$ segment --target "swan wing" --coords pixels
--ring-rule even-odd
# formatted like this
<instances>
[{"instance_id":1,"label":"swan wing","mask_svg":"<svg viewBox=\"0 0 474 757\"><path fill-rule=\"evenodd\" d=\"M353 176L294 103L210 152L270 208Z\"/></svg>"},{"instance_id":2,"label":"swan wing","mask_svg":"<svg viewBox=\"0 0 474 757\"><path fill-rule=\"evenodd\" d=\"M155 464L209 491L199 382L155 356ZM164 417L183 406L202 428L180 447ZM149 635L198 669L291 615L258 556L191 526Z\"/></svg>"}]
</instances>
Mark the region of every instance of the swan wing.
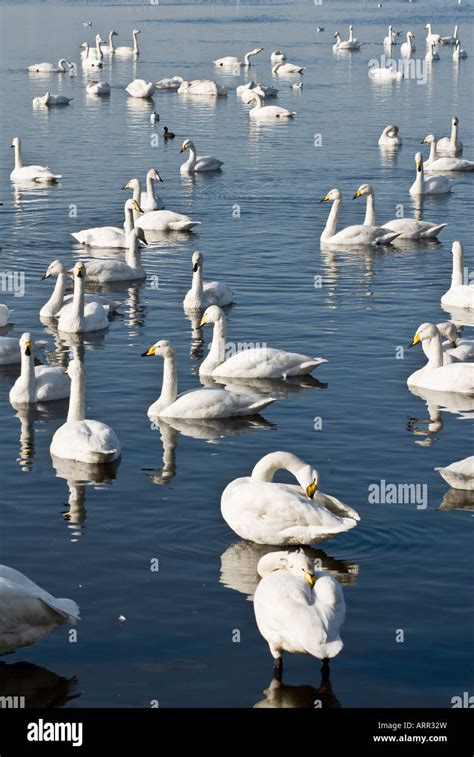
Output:
<instances>
[{"instance_id":1,"label":"swan wing","mask_svg":"<svg viewBox=\"0 0 474 757\"><path fill-rule=\"evenodd\" d=\"M243 349L230 357L213 371L213 375L218 376L250 378L284 378L288 376L305 375L322 363L327 361L323 358L314 358L304 355L266 347Z\"/></svg>"},{"instance_id":2,"label":"swan wing","mask_svg":"<svg viewBox=\"0 0 474 757\"><path fill-rule=\"evenodd\" d=\"M258 414L262 409L274 401L271 397L264 398L258 395L250 394L237 394L224 389L204 388L183 393L168 407L160 414L164 417L176 417L202 419L220 417L227 417Z\"/></svg>"}]
</instances>

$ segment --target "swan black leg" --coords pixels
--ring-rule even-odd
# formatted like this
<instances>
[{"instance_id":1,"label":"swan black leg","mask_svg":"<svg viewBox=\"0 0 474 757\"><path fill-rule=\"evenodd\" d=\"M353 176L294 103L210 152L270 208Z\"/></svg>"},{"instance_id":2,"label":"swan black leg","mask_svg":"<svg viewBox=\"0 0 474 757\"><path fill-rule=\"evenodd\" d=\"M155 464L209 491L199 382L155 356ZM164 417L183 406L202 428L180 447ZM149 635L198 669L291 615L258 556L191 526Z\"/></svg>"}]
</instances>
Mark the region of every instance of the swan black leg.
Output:
<instances>
[{"instance_id":1,"label":"swan black leg","mask_svg":"<svg viewBox=\"0 0 474 757\"><path fill-rule=\"evenodd\" d=\"M278 681L279 682L281 682L282 678L283 668L283 663L282 656L281 656L277 658L274 658L274 679Z\"/></svg>"}]
</instances>

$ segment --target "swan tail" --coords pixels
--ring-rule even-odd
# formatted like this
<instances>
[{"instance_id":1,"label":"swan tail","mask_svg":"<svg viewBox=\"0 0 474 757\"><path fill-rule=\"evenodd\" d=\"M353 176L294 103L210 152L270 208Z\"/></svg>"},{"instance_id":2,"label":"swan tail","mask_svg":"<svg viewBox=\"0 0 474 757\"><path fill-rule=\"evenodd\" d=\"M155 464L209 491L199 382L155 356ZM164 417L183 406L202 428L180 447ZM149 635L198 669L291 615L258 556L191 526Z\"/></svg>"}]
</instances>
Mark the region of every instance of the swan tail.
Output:
<instances>
[{"instance_id":1,"label":"swan tail","mask_svg":"<svg viewBox=\"0 0 474 757\"><path fill-rule=\"evenodd\" d=\"M252 411L256 414L260 413L266 407L276 401L276 398L269 397L267 398L262 398L248 406L248 410Z\"/></svg>"},{"instance_id":2,"label":"swan tail","mask_svg":"<svg viewBox=\"0 0 474 757\"><path fill-rule=\"evenodd\" d=\"M170 229L177 231L187 231L191 230L194 226L202 224L200 222L192 221L188 221L184 222L180 221L181 222L170 223Z\"/></svg>"},{"instance_id":3,"label":"swan tail","mask_svg":"<svg viewBox=\"0 0 474 757\"><path fill-rule=\"evenodd\" d=\"M80 612L79 607L75 601L65 598L50 598L38 597L41 601L56 612L63 617L65 621L69 622L74 625L77 620L80 620Z\"/></svg>"},{"instance_id":4,"label":"swan tail","mask_svg":"<svg viewBox=\"0 0 474 757\"><path fill-rule=\"evenodd\" d=\"M76 232L78 233L71 233L71 235L75 240L81 244L85 244L85 240L83 240L81 232Z\"/></svg>"},{"instance_id":5,"label":"swan tail","mask_svg":"<svg viewBox=\"0 0 474 757\"><path fill-rule=\"evenodd\" d=\"M379 244L389 244L394 241L394 240L400 236L400 232L390 232L388 233L383 235L377 238L376 243Z\"/></svg>"},{"instance_id":6,"label":"swan tail","mask_svg":"<svg viewBox=\"0 0 474 757\"><path fill-rule=\"evenodd\" d=\"M445 222L444 224L440 224L429 229L422 233L421 236L424 238L434 238L438 236L438 235L447 225Z\"/></svg>"}]
</instances>

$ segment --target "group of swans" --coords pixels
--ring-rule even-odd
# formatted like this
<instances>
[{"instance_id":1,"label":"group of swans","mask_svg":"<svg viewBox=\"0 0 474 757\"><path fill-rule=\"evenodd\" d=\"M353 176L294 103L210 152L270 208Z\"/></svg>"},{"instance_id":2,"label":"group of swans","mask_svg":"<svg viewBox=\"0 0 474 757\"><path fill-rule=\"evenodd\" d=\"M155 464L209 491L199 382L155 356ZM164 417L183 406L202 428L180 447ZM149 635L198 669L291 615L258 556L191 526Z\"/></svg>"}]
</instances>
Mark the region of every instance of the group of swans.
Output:
<instances>
[{"instance_id":1,"label":"group of swans","mask_svg":"<svg viewBox=\"0 0 474 757\"><path fill-rule=\"evenodd\" d=\"M373 225L352 225L337 232L337 221L342 201L342 194L338 188L333 188L324 196L320 202L331 202L332 206L324 229L320 237L320 241L322 245L334 245L344 247L349 246L364 246L387 245L394 241L401 233L395 232L386 227L380 227Z\"/></svg>"},{"instance_id":2,"label":"group of swans","mask_svg":"<svg viewBox=\"0 0 474 757\"><path fill-rule=\"evenodd\" d=\"M419 326L413 338L410 347L420 343L426 343L425 353L428 357L428 361L425 366L411 374L407 380L407 386L421 389L467 395L474 398L474 362L457 362L445 363L441 335L438 329L434 324L426 322Z\"/></svg>"},{"instance_id":3,"label":"group of swans","mask_svg":"<svg viewBox=\"0 0 474 757\"><path fill-rule=\"evenodd\" d=\"M57 279L52 293L50 297L40 310L39 314L41 319L58 319L63 307L73 303L74 294L65 295L66 291L68 279L68 272L66 267L61 260L56 259L51 262L42 278L44 280L54 276ZM111 314L116 311L118 303L106 297L97 294L85 293L84 298L85 305L91 302L96 302L107 309L107 314Z\"/></svg>"},{"instance_id":4,"label":"group of swans","mask_svg":"<svg viewBox=\"0 0 474 757\"><path fill-rule=\"evenodd\" d=\"M353 35L353 25L349 25L349 36L348 40L342 40L339 31L334 34L336 41L333 45L333 52L346 51L358 50L361 48L361 44Z\"/></svg>"},{"instance_id":5,"label":"group of swans","mask_svg":"<svg viewBox=\"0 0 474 757\"><path fill-rule=\"evenodd\" d=\"M440 224L408 218L397 218L382 225L382 228L398 233L398 238L415 240L424 239L434 239L446 227L446 223ZM376 227L375 198L375 194L371 184L365 183L358 187L353 199L360 197L366 197L366 213L364 221L365 226Z\"/></svg>"},{"instance_id":6,"label":"group of swans","mask_svg":"<svg viewBox=\"0 0 474 757\"><path fill-rule=\"evenodd\" d=\"M95 38L96 46L95 50L89 47L87 42L82 43L81 47L85 48L81 55L83 62L88 59L101 61L104 53L120 56L139 56L138 35L141 34L141 30L135 29L132 32L132 46L114 46L114 37L118 36L117 31L110 31L108 37L109 42L108 46L99 33Z\"/></svg>"},{"instance_id":7,"label":"group of swans","mask_svg":"<svg viewBox=\"0 0 474 757\"><path fill-rule=\"evenodd\" d=\"M161 210L165 207L161 198L155 193L155 181L164 182L157 170L153 168L147 172L146 179L146 192L141 191L141 185L138 178L134 178L130 180L124 185L123 189L133 189L133 198L136 203L134 214L135 219L139 217L138 206L144 212L149 212L155 210Z\"/></svg>"},{"instance_id":8,"label":"group of swans","mask_svg":"<svg viewBox=\"0 0 474 757\"><path fill-rule=\"evenodd\" d=\"M456 157L440 157L438 151L438 142L436 137L432 133L422 139L422 144L430 144L430 153L428 158L425 162L425 169L430 172L449 172L474 171L474 161L472 161Z\"/></svg>"},{"instance_id":9,"label":"group of swans","mask_svg":"<svg viewBox=\"0 0 474 757\"><path fill-rule=\"evenodd\" d=\"M39 165L34 165L24 166L22 161L21 142L19 137L13 138L11 146L14 150L14 160L15 164L14 168L10 174L10 180L14 182L54 183L61 179L61 175L52 173L48 167Z\"/></svg>"}]
</instances>

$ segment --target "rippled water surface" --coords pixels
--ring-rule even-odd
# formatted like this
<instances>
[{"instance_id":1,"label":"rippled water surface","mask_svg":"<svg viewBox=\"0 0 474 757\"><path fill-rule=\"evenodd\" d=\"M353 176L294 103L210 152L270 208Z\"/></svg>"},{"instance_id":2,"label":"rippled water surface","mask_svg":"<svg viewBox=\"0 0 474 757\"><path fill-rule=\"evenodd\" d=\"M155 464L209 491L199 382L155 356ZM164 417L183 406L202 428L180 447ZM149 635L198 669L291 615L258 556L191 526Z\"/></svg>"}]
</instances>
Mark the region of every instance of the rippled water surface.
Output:
<instances>
[{"instance_id":1,"label":"rippled water surface","mask_svg":"<svg viewBox=\"0 0 474 757\"><path fill-rule=\"evenodd\" d=\"M1 562L20 570L57 595L75 598L82 608L77 643L69 643L66 626L1 663L0 674L22 686L45 677L57 703L76 693L67 706L182 706L251 706L263 700L272 676L271 656L255 625L250 597L257 582L255 564L266 549L241 542L220 517L220 493L231 479L248 474L257 459L273 449L289 449L320 469L321 488L357 508L362 518L356 530L315 546L316 553L344 584L348 611L343 633L345 648L332 665L332 691L342 706L450 706L450 699L473 686L469 665L472 595L472 504L457 501L434 469L467 456L472 448L472 422L457 408L442 409L407 391L406 377L424 362L419 348L400 354L422 322L448 319L439 302L450 281L452 239L464 241L467 266L472 260L473 177L464 177L451 196L424 203L424 218L449 224L438 244L362 252L320 251L319 239L329 208L318 201L335 185L344 193L342 224L362 222L363 200L350 200L358 186L367 180L375 186L379 221L393 219L400 202L409 216L416 211L407 191L414 178L414 155L426 133L449 134L451 114L459 115L465 158L474 158L471 105L474 40L468 25L469 3L423 2L335 2L234 5L54 6L47 4L1 6L1 270L25 272L25 297L2 291L0 299L16 310L3 334L18 335L27 330L45 342L43 360L64 365L69 345L37 316L53 285L40 279L52 259L61 258L69 266L85 252L75 248L69 232L97 225L121 224L125 182L155 166L165 181L159 188L167 207L202 221L196 233L162 239L143 253L148 283L134 288L114 287L114 296L125 303L106 333L86 337L87 415L111 424L123 443L123 457L114 481L77 484L70 471L54 472L49 453L50 438L65 416L63 405L20 417L7 401L16 370L0 372ZM191 280L191 254L198 248L204 253L206 278L225 280L237 294L227 322L229 340L262 343L328 358L316 373L320 385L297 387L263 413L266 421L248 427L222 423L211 429L151 427L145 411L160 391L162 362L139 355L161 337L176 346L180 389L199 387L197 371L211 334L195 334L180 305ZM388 24L415 32L420 58L424 56L424 24L430 20L446 36L457 22L470 58L455 66L446 48L421 85L414 79L383 87L369 83L367 61L380 55ZM284 48L289 60L306 66L303 91L291 90L291 80L279 80L279 104L298 112L293 122L260 128L249 123L248 109L232 92L248 75L216 72L211 60L226 54L241 54L258 45L266 50L253 60L252 78L270 83L269 51ZM66 56L79 61L79 42L113 27L127 45L132 27L141 28L139 60L106 61L101 77L113 86L109 99L86 98L82 71L74 78L27 76L27 64ZM172 144L152 146L151 104L128 98L123 87L136 76L155 80L176 74L189 78L215 78L230 89L228 98L213 102L157 92L154 103L161 121L178 135ZM20 134L26 162L45 163L64 176L57 187L15 192L8 179L12 163L10 138ZM179 146L185 137L193 137L200 151L226 161L220 175L181 180ZM368 486L380 482L427 484L427 506L368 502ZM293 655L286 663L285 684L319 687L318 664L312 659ZM344 38L351 20L364 48L348 57L331 54L332 34L338 28ZM397 157L382 155L376 143L383 126L397 122L404 141ZM33 112L31 99L49 89L75 98L67 109ZM313 689L294 689L287 694L300 702ZM47 670L12 666L22 660ZM159 559L159 572L150 572L151 559ZM81 27L90 17L93 30Z\"/></svg>"}]
</instances>

